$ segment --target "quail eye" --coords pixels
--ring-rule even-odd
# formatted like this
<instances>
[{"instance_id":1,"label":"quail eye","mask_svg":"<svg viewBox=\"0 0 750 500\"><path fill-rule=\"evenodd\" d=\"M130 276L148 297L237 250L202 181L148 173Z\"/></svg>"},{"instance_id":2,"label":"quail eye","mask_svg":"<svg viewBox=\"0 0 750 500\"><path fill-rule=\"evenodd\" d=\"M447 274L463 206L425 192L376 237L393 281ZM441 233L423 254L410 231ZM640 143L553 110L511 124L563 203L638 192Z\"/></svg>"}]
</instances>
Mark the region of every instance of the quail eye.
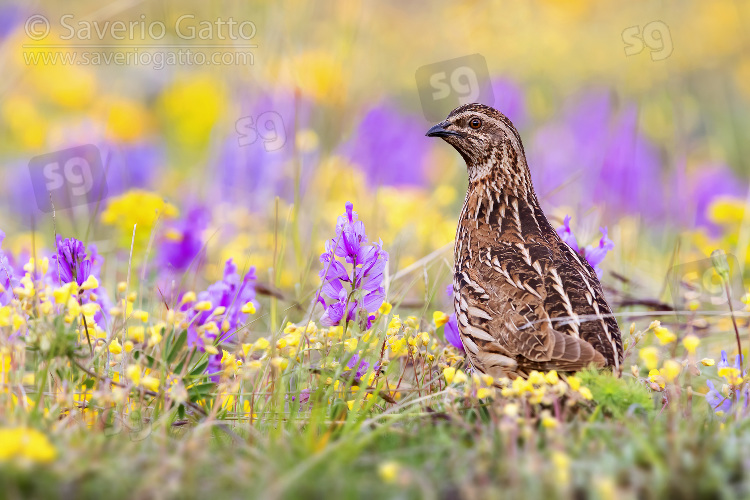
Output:
<instances>
[{"instance_id":1,"label":"quail eye","mask_svg":"<svg viewBox=\"0 0 750 500\"><path fill-rule=\"evenodd\" d=\"M480 119L475 117L470 120L469 125L472 129L479 129L482 123Z\"/></svg>"}]
</instances>

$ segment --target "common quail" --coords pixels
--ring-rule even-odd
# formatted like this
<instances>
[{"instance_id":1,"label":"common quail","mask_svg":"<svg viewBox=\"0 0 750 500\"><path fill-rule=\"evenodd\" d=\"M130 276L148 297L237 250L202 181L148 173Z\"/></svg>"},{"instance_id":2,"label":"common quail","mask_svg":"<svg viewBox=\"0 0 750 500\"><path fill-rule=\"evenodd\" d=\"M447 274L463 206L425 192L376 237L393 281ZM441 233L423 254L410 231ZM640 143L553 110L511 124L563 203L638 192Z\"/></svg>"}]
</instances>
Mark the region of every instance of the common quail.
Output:
<instances>
[{"instance_id":1,"label":"common quail","mask_svg":"<svg viewBox=\"0 0 750 500\"><path fill-rule=\"evenodd\" d=\"M468 169L469 183L456 234L453 289L456 315L461 338L471 364L476 371L496 377L526 376L532 370L576 371L591 365L620 370L623 354L620 330L602 291L597 275L588 262L563 242L544 214L535 193L520 136L509 119L493 108L479 104L467 104L454 109L444 121L430 128L426 135L441 138L455 148L465 161Z\"/></svg>"}]
</instances>

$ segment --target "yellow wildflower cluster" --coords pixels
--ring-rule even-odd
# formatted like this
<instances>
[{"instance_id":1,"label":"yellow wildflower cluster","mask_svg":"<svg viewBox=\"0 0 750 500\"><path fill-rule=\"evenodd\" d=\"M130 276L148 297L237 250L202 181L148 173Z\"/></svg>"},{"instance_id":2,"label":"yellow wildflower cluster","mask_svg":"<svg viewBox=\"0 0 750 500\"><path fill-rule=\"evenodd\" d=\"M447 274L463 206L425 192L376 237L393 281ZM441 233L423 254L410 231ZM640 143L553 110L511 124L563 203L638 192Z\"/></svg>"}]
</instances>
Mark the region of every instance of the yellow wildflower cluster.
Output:
<instances>
[{"instance_id":1,"label":"yellow wildflower cluster","mask_svg":"<svg viewBox=\"0 0 750 500\"><path fill-rule=\"evenodd\" d=\"M668 359L664 361L661 369L650 369L649 374L649 379L652 384L652 389L656 390L664 389L668 383L673 383L682 371L683 365L672 359Z\"/></svg>"},{"instance_id":2,"label":"yellow wildflower cluster","mask_svg":"<svg viewBox=\"0 0 750 500\"><path fill-rule=\"evenodd\" d=\"M111 198L106 208L102 213L101 220L106 225L113 226L116 230L119 238L119 242L123 248L130 248L134 230L136 226L134 245L139 252L134 252L134 257L140 255L151 237L151 233L157 220L162 219L172 219L179 215L178 209L173 205L167 202L158 194L141 190L131 190L119 196Z\"/></svg>"},{"instance_id":3,"label":"yellow wildflower cluster","mask_svg":"<svg viewBox=\"0 0 750 500\"><path fill-rule=\"evenodd\" d=\"M421 359L430 364L434 363L438 357L443 357L440 351L440 344L434 336L434 327L428 330L420 328L420 322L416 317L410 316L403 322L399 315L394 315L387 327L385 340L386 346L389 350L390 357L395 358L406 356L414 360ZM455 364L457 356L445 356L445 361L450 365Z\"/></svg>"},{"instance_id":4,"label":"yellow wildflower cluster","mask_svg":"<svg viewBox=\"0 0 750 500\"><path fill-rule=\"evenodd\" d=\"M501 393L503 397L514 397L528 400L532 404L548 404L566 393L574 393L586 400L590 400L593 396L588 388L581 386L580 379L574 376L570 376L562 380L555 370L545 373L534 371L530 372L527 379L517 378L512 381L506 378L499 379L498 383L502 388Z\"/></svg>"},{"instance_id":5,"label":"yellow wildflower cluster","mask_svg":"<svg viewBox=\"0 0 750 500\"><path fill-rule=\"evenodd\" d=\"M0 462L14 461L15 462L19 461L31 463L46 463L54 460L57 455L56 449L50 442L46 435L35 429L22 427L0 429Z\"/></svg>"}]
</instances>

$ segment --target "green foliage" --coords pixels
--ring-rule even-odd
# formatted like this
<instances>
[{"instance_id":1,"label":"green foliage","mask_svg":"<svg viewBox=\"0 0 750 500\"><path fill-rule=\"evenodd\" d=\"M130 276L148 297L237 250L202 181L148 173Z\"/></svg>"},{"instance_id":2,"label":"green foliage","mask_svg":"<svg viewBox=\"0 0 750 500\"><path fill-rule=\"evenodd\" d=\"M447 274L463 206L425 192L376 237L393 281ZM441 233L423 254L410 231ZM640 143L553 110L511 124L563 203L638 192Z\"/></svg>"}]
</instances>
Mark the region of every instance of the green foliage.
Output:
<instances>
[{"instance_id":1,"label":"green foliage","mask_svg":"<svg viewBox=\"0 0 750 500\"><path fill-rule=\"evenodd\" d=\"M594 400L604 414L619 419L624 417L630 412L645 412L651 414L654 408L654 403L650 391L645 385L630 377L616 377L609 372L590 369L577 374L584 386L588 387L592 393Z\"/></svg>"}]
</instances>

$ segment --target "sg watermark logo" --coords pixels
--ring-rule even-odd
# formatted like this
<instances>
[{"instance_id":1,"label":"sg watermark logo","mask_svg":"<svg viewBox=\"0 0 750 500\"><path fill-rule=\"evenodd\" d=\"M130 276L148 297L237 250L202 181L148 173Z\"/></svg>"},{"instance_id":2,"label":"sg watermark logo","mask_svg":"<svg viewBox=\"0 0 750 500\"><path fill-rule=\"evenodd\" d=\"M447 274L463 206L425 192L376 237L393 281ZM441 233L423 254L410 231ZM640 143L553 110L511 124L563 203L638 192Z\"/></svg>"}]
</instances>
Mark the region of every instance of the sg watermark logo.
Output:
<instances>
[{"instance_id":1,"label":"sg watermark logo","mask_svg":"<svg viewBox=\"0 0 750 500\"><path fill-rule=\"evenodd\" d=\"M66 209L99 201L107 196L107 187L99 149L93 145L84 145L33 157L29 163L29 168L37 205L41 211L49 213L56 209Z\"/></svg>"},{"instance_id":2,"label":"sg watermark logo","mask_svg":"<svg viewBox=\"0 0 750 500\"><path fill-rule=\"evenodd\" d=\"M668 26L663 21L652 21L641 28L640 26L631 26L622 31L622 39L625 44L625 52L626 56L631 56L639 54L647 47L648 47L652 61L660 61L669 57L673 51L673 45L670 31Z\"/></svg>"},{"instance_id":3,"label":"sg watermark logo","mask_svg":"<svg viewBox=\"0 0 750 500\"><path fill-rule=\"evenodd\" d=\"M479 102L489 105L494 105L494 97L486 61L481 54L473 54L420 67L416 72L415 76L423 112L426 119L433 122L442 120L453 109L461 105L474 102Z\"/></svg>"},{"instance_id":4,"label":"sg watermark logo","mask_svg":"<svg viewBox=\"0 0 750 500\"><path fill-rule=\"evenodd\" d=\"M237 120L235 127L238 137L238 145L242 147L254 144L259 138L262 140L264 149L268 152L279 150L286 144L287 136L283 120L280 114L274 111L267 111L258 115L255 119L251 116L244 117Z\"/></svg>"},{"instance_id":5,"label":"sg watermark logo","mask_svg":"<svg viewBox=\"0 0 750 500\"><path fill-rule=\"evenodd\" d=\"M731 311L739 311L744 308L745 290L743 283L742 274L738 259L733 255L727 254L722 251L716 251L708 258L678 265L673 268L670 273L669 284L675 310L679 316L684 316L689 311L694 311L699 314L718 315L724 314L729 315Z\"/></svg>"}]
</instances>

